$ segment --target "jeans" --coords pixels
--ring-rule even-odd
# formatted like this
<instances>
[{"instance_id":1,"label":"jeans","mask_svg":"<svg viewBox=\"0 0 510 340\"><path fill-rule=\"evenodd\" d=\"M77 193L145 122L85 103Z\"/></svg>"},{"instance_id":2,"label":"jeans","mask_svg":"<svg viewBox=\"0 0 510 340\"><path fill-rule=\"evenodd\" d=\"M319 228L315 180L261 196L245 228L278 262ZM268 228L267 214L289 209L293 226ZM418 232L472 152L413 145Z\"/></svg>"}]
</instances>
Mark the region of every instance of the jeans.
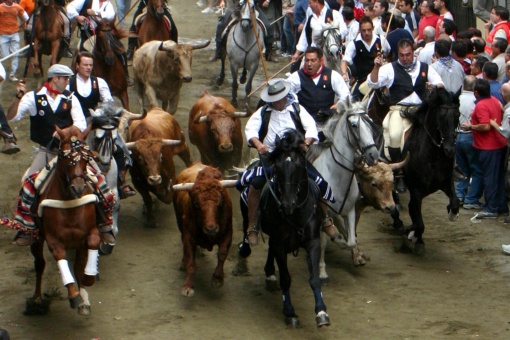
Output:
<instances>
[{"instance_id":1,"label":"jeans","mask_svg":"<svg viewBox=\"0 0 510 340\"><path fill-rule=\"evenodd\" d=\"M459 199L463 199L465 204L477 204L483 193L483 176L479 158L479 150L473 147L473 137L472 133L460 133L457 135L456 152L456 163L467 178L464 180L455 182L455 187L456 195Z\"/></svg>"},{"instance_id":2,"label":"jeans","mask_svg":"<svg viewBox=\"0 0 510 340\"><path fill-rule=\"evenodd\" d=\"M0 35L0 59L20 49L20 36L19 32L15 32L17 33ZM15 74L18 68L18 55L11 57L11 71L8 76L12 77L16 75Z\"/></svg>"},{"instance_id":3,"label":"jeans","mask_svg":"<svg viewBox=\"0 0 510 340\"><path fill-rule=\"evenodd\" d=\"M118 18L120 24L124 29L125 25L125 16L126 14L129 10L131 6L131 0L116 0L116 4L117 8Z\"/></svg>"},{"instance_id":4,"label":"jeans","mask_svg":"<svg viewBox=\"0 0 510 340\"><path fill-rule=\"evenodd\" d=\"M287 16L285 16L283 24L283 30L285 38L286 44L286 50L283 51L292 56L294 54L295 50L295 45L296 45L294 37L293 27L292 27L290 18Z\"/></svg>"},{"instance_id":5,"label":"jeans","mask_svg":"<svg viewBox=\"0 0 510 340\"><path fill-rule=\"evenodd\" d=\"M483 210L492 213L508 213L509 209L506 201L505 172L505 165L504 163L506 154L507 146L504 147L496 150L480 150L480 158L483 174L485 204Z\"/></svg>"}]
</instances>

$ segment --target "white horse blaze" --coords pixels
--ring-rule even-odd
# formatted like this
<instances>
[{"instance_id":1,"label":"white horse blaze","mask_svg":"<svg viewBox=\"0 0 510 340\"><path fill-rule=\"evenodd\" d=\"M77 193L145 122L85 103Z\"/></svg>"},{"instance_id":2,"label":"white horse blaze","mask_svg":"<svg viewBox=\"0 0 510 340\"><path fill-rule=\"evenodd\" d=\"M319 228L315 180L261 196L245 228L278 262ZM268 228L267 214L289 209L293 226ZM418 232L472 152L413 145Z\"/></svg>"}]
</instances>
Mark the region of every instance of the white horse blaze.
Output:
<instances>
[{"instance_id":1,"label":"white horse blaze","mask_svg":"<svg viewBox=\"0 0 510 340\"><path fill-rule=\"evenodd\" d=\"M74 283L75 281L71 273L68 265L68 261L64 259L62 259L57 262L61 275L64 286L66 286L71 283Z\"/></svg>"}]
</instances>

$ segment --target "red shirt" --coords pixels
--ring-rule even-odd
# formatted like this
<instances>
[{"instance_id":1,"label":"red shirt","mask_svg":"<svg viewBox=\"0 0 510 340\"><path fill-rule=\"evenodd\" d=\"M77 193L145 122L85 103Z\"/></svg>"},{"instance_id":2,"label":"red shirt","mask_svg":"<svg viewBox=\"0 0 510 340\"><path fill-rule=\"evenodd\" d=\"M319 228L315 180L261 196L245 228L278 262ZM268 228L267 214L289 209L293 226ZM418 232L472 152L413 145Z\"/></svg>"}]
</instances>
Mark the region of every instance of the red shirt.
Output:
<instances>
[{"instance_id":1,"label":"red shirt","mask_svg":"<svg viewBox=\"0 0 510 340\"><path fill-rule=\"evenodd\" d=\"M423 31L427 26L431 26L435 28L438 20L439 20L439 15L434 14L430 16L422 16L420 20L418 28L419 32L418 39L419 40L423 39Z\"/></svg>"},{"instance_id":2,"label":"red shirt","mask_svg":"<svg viewBox=\"0 0 510 340\"><path fill-rule=\"evenodd\" d=\"M474 109L471 115L471 122L473 125L484 124L490 124L490 119L495 119L500 126L503 114L499 100L492 96L489 98L483 98L477 101ZM489 131L477 131L473 130L472 132L474 140L473 145L476 148L482 150L497 150L507 146L507 140L497 130L492 127L491 126Z\"/></svg>"}]
</instances>

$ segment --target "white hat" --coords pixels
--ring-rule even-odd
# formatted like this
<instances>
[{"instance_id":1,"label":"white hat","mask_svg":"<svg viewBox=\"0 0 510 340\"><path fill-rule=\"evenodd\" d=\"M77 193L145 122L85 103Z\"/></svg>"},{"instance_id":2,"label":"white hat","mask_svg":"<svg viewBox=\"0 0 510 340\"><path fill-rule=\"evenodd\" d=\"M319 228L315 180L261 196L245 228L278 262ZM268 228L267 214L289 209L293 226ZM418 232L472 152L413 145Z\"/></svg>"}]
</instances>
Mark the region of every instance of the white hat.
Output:
<instances>
[{"instance_id":1,"label":"white hat","mask_svg":"<svg viewBox=\"0 0 510 340\"><path fill-rule=\"evenodd\" d=\"M269 103L275 102L280 100L286 97L290 90L290 83L285 80L281 78L277 78L269 81L267 86L262 90L261 95L261 99Z\"/></svg>"},{"instance_id":2,"label":"white hat","mask_svg":"<svg viewBox=\"0 0 510 340\"><path fill-rule=\"evenodd\" d=\"M69 77L74 75L71 69L67 66L60 64L54 64L48 69L48 73L47 78L51 78L55 76L69 76Z\"/></svg>"}]
</instances>

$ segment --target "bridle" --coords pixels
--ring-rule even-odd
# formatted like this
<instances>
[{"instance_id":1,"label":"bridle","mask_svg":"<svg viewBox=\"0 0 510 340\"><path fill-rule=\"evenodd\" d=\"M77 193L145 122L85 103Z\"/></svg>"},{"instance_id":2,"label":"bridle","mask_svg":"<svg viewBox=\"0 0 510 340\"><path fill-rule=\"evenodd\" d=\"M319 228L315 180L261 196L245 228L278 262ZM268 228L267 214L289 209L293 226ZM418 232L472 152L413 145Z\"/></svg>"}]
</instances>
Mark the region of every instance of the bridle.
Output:
<instances>
[{"instance_id":1,"label":"bridle","mask_svg":"<svg viewBox=\"0 0 510 340\"><path fill-rule=\"evenodd\" d=\"M60 149L58 154L58 158L66 162L66 166L69 168L76 166L82 159L88 164L91 158L89 146L83 142L79 140L73 135L70 139L71 148L66 150ZM68 172L66 170L65 175L66 173L65 180L68 186L74 178L82 178L86 181L85 175L86 171L80 174L73 173L70 177Z\"/></svg>"}]
</instances>

